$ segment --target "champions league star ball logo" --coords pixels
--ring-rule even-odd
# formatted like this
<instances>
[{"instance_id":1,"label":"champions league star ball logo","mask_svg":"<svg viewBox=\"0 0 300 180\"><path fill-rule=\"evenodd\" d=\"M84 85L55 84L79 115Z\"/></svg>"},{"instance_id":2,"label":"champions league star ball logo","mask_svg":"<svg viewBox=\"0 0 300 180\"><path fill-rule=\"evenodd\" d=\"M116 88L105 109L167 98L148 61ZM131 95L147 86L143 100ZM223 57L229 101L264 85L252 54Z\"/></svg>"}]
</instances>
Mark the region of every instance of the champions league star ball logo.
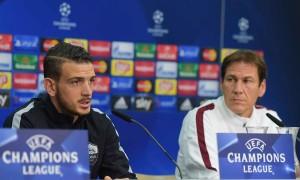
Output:
<instances>
[{"instance_id":1,"label":"champions league star ball logo","mask_svg":"<svg viewBox=\"0 0 300 180\"><path fill-rule=\"evenodd\" d=\"M250 21L247 19L243 17L241 17L238 21L237 25L239 29L240 32L237 34L233 34L233 40L234 38L237 42L242 43L247 43L255 39L254 38L251 34L250 36L247 31L249 30L250 26Z\"/></svg>"},{"instance_id":2,"label":"champions league star ball logo","mask_svg":"<svg viewBox=\"0 0 300 180\"><path fill-rule=\"evenodd\" d=\"M53 21L53 25L57 27L61 30L70 30L77 27L77 23L75 22L71 22L69 18L69 17L71 13L71 5L65 2L63 2L63 3L59 5L59 10L58 10L60 14L60 20L57 20Z\"/></svg>"},{"instance_id":3,"label":"champions league star ball logo","mask_svg":"<svg viewBox=\"0 0 300 180\"><path fill-rule=\"evenodd\" d=\"M164 16L163 12L159 11L161 10L156 10L153 14L153 19L156 24L161 24L164 20Z\"/></svg>"},{"instance_id":4,"label":"champions league star ball logo","mask_svg":"<svg viewBox=\"0 0 300 180\"><path fill-rule=\"evenodd\" d=\"M152 34L152 36L158 37L162 37L170 32L169 31L168 29L163 28L163 22L165 18L164 19L164 14L163 12L159 10L155 10L152 15L152 19L154 22L154 26L153 28L149 28L147 29L148 33Z\"/></svg>"},{"instance_id":5,"label":"champions league star ball logo","mask_svg":"<svg viewBox=\"0 0 300 180\"><path fill-rule=\"evenodd\" d=\"M242 30L243 32L248 30L249 28L249 22L246 18L242 17L243 18L240 18L238 22L238 26L241 32Z\"/></svg>"},{"instance_id":6,"label":"champions league star ball logo","mask_svg":"<svg viewBox=\"0 0 300 180\"><path fill-rule=\"evenodd\" d=\"M62 3L59 7L59 11L62 16L67 17L70 15L71 11L71 6L67 3L66 2Z\"/></svg>"}]
</instances>

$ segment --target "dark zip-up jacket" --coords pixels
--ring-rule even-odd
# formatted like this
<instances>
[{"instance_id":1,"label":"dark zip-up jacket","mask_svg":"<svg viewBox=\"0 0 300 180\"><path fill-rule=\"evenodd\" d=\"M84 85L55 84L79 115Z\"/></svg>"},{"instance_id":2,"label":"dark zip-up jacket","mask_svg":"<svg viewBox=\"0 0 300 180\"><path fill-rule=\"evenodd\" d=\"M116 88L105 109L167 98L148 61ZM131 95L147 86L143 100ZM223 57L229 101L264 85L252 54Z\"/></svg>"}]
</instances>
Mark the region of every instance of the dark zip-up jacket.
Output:
<instances>
[{"instance_id":1,"label":"dark zip-up jacket","mask_svg":"<svg viewBox=\"0 0 300 180\"><path fill-rule=\"evenodd\" d=\"M104 176L109 176L112 178L126 178L135 179L136 175L131 170L127 157L120 144L118 135L111 121L106 114L97 109L91 109L89 114L79 117L75 123L72 122L74 118L58 112L50 100L49 96L44 94L44 95L34 98L19 108L6 119L4 123L4 127L11 128L28 128L51 129L84 129L88 130L90 166L91 178L104 178Z\"/></svg>"}]
</instances>

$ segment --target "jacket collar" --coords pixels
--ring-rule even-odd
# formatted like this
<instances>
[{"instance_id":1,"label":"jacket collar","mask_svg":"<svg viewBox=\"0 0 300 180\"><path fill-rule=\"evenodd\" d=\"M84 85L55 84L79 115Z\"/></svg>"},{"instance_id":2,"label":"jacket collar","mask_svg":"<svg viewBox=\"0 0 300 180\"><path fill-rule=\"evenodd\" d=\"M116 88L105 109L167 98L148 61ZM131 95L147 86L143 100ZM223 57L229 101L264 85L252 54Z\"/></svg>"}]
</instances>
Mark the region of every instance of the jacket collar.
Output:
<instances>
[{"instance_id":1,"label":"jacket collar","mask_svg":"<svg viewBox=\"0 0 300 180\"><path fill-rule=\"evenodd\" d=\"M51 100L49 95L47 94L41 94L39 97L44 103L46 107L45 108L46 111L52 122L55 127L60 128L71 128L75 125L73 125L73 121L74 117L71 116L63 113L58 112ZM81 117L80 117L76 120L79 121L83 118Z\"/></svg>"}]
</instances>

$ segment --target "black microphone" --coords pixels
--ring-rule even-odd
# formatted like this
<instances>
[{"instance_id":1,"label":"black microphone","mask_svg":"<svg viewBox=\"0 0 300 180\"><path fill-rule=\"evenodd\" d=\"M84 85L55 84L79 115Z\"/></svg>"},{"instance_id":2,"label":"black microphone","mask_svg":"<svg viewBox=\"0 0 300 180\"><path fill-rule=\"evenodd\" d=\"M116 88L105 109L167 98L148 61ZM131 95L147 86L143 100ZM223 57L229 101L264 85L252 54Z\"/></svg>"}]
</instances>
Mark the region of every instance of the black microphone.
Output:
<instances>
[{"instance_id":1,"label":"black microphone","mask_svg":"<svg viewBox=\"0 0 300 180\"><path fill-rule=\"evenodd\" d=\"M276 124L280 127L285 127L283 123L281 122L283 121L281 121L269 113L266 113L266 116L270 119ZM299 141L300 143L300 139L297 135L296 137L297 141Z\"/></svg>"},{"instance_id":2,"label":"black microphone","mask_svg":"<svg viewBox=\"0 0 300 180\"><path fill-rule=\"evenodd\" d=\"M115 115L122 119L123 120L127 121L127 122L136 124L140 126L151 138L160 148L168 158L169 160L173 162L173 163L177 168L179 172L180 176L181 180L182 179L182 175L181 170L177 163L176 162L172 157L167 151L150 132L145 126L138 121L127 115L115 110L110 111Z\"/></svg>"},{"instance_id":3,"label":"black microphone","mask_svg":"<svg viewBox=\"0 0 300 180\"><path fill-rule=\"evenodd\" d=\"M278 119L269 113L266 113L266 116L273 122L280 127L284 127L284 124Z\"/></svg>"}]
</instances>

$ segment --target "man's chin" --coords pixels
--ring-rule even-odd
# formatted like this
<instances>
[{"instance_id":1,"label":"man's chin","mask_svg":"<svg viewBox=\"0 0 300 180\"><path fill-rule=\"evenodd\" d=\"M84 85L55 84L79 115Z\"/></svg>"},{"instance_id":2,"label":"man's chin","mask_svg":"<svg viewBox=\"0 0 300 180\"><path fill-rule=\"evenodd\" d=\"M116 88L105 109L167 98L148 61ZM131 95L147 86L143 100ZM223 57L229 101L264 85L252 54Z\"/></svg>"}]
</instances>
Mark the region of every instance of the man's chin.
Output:
<instances>
[{"instance_id":1,"label":"man's chin","mask_svg":"<svg viewBox=\"0 0 300 180\"><path fill-rule=\"evenodd\" d=\"M85 110L79 109L81 110L77 111L77 114L81 116L84 115L86 115L90 113L91 108L87 108L89 109L83 109Z\"/></svg>"}]
</instances>

